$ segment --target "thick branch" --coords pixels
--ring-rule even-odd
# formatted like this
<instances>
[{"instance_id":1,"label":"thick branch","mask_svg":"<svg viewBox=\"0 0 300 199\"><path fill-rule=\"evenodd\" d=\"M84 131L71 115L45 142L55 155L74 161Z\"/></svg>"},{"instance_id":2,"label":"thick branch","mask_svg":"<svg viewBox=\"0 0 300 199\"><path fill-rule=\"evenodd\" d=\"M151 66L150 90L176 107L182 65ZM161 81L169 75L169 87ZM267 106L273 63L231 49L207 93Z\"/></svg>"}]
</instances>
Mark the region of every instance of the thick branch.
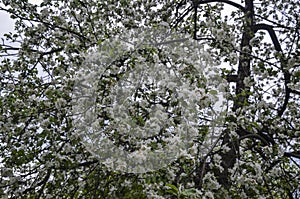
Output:
<instances>
[{"instance_id":1,"label":"thick branch","mask_svg":"<svg viewBox=\"0 0 300 199\"><path fill-rule=\"evenodd\" d=\"M265 24L257 24L253 26L253 30L255 34L258 30L264 30L268 31L269 34L271 38L275 48L275 50L280 51L282 51L281 46L276 35L274 29L273 31L273 26Z\"/></svg>"},{"instance_id":2,"label":"thick branch","mask_svg":"<svg viewBox=\"0 0 300 199\"><path fill-rule=\"evenodd\" d=\"M272 26L276 28L281 28L291 30L294 28L286 26L285 26L281 24L276 22L277 21L273 21L267 18L257 14L255 14L255 16L260 18L273 24L277 26Z\"/></svg>"},{"instance_id":3,"label":"thick branch","mask_svg":"<svg viewBox=\"0 0 300 199\"><path fill-rule=\"evenodd\" d=\"M290 92L294 94L300 95L300 91L295 90L291 89L290 88Z\"/></svg>"},{"instance_id":4,"label":"thick branch","mask_svg":"<svg viewBox=\"0 0 300 199\"><path fill-rule=\"evenodd\" d=\"M258 133L252 133L248 131L240 126L239 125L237 132L240 137L239 140L242 140L248 138L255 138L261 141L265 146L270 144L274 145L275 143L274 139L271 137L269 132L268 131L267 127L265 127L260 130L256 129L258 130Z\"/></svg>"},{"instance_id":5,"label":"thick branch","mask_svg":"<svg viewBox=\"0 0 300 199\"><path fill-rule=\"evenodd\" d=\"M251 39L254 37L254 33L252 27L253 27L254 19L254 15L253 0L246 0L245 3L245 7L247 11L245 15L245 22L244 24L241 45L241 51L240 55L239 60L237 75L238 76L236 84L236 89L235 93L237 97L237 98L234 103L233 110L236 110L241 107L244 103L248 101L249 94L247 93L251 90L250 89L249 87L245 85L244 80L245 78L250 77L250 70L251 56L248 55L251 54L252 50L250 43Z\"/></svg>"},{"instance_id":6,"label":"thick branch","mask_svg":"<svg viewBox=\"0 0 300 199\"><path fill-rule=\"evenodd\" d=\"M285 151L284 156L288 157L292 157L300 159L300 152L286 152Z\"/></svg>"},{"instance_id":7,"label":"thick branch","mask_svg":"<svg viewBox=\"0 0 300 199\"><path fill-rule=\"evenodd\" d=\"M197 2L194 6L194 39L198 38L197 37L197 11L198 5Z\"/></svg>"},{"instance_id":8,"label":"thick branch","mask_svg":"<svg viewBox=\"0 0 300 199\"><path fill-rule=\"evenodd\" d=\"M245 7L244 7L241 5L237 3L227 0L199 0L194 3L198 5L203 4L216 2L220 2L228 4L237 8L243 11L244 12L246 11Z\"/></svg>"},{"instance_id":9,"label":"thick branch","mask_svg":"<svg viewBox=\"0 0 300 199\"><path fill-rule=\"evenodd\" d=\"M286 67L286 62L282 57L281 59L281 67L284 73L284 80L285 92L285 96L284 101L282 106L278 112L278 116L281 117L285 111L287 107L290 97L291 91L288 86L288 85L290 82L291 76L287 70L285 69Z\"/></svg>"},{"instance_id":10,"label":"thick branch","mask_svg":"<svg viewBox=\"0 0 300 199\"><path fill-rule=\"evenodd\" d=\"M267 139L266 141L262 136L261 136L258 134L246 134L248 135L241 136L239 139L240 141L247 138L256 138L260 140L264 145L268 145Z\"/></svg>"},{"instance_id":11,"label":"thick branch","mask_svg":"<svg viewBox=\"0 0 300 199\"><path fill-rule=\"evenodd\" d=\"M286 71L286 61L284 58L280 58L281 64L281 69L282 69L284 73L285 89L285 98L282 106L278 112L278 116L282 116L287 107L288 102L290 97L291 89L288 88L288 84L290 83L290 75L288 71ZM252 26L252 30L255 34L258 30L267 30L271 38L273 44L276 51L281 52L282 52L282 49L278 39L276 35L274 29L273 31L273 26L266 24L256 24Z\"/></svg>"}]
</instances>

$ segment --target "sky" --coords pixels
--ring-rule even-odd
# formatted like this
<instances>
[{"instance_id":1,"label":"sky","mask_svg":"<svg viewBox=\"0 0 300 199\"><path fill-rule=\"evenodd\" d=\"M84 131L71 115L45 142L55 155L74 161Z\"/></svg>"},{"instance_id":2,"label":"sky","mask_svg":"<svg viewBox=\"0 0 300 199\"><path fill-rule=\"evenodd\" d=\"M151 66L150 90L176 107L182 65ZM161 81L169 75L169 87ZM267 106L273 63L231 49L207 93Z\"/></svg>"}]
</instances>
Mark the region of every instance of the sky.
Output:
<instances>
[{"instance_id":1,"label":"sky","mask_svg":"<svg viewBox=\"0 0 300 199\"><path fill-rule=\"evenodd\" d=\"M12 32L14 31L14 21L11 19L9 14L3 11L0 11L0 25L1 23L0 30L0 38L2 38L5 33ZM40 4L43 0L29 0L30 3L36 4ZM0 5L2 6L1 3Z\"/></svg>"},{"instance_id":2,"label":"sky","mask_svg":"<svg viewBox=\"0 0 300 199\"><path fill-rule=\"evenodd\" d=\"M6 12L2 11L0 11L0 22L1 26L0 31L0 35L2 38L4 34L8 32L12 32L14 29L14 23L13 21Z\"/></svg>"}]
</instances>

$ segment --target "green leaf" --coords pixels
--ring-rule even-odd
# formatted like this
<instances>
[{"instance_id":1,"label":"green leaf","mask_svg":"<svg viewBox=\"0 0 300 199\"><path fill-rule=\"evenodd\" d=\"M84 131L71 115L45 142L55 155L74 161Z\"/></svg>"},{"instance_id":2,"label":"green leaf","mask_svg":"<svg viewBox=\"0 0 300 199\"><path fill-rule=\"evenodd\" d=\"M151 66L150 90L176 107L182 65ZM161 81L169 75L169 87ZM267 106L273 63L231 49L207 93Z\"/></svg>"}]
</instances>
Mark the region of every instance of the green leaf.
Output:
<instances>
[{"instance_id":1,"label":"green leaf","mask_svg":"<svg viewBox=\"0 0 300 199\"><path fill-rule=\"evenodd\" d=\"M186 189L182 191L181 195L188 197L192 196L196 194L196 189L192 188L190 189Z\"/></svg>"},{"instance_id":2,"label":"green leaf","mask_svg":"<svg viewBox=\"0 0 300 199\"><path fill-rule=\"evenodd\" d=\"M179 191L177 187L174 185L170 184L166 184L167 187L171 189L166 190L168 191L167 192L177 196Z\"/></svg>"},{"instance_id":3,"label":"green leaf","mask_svg":"<svg viewBox=\"0 0 300 199\"><path fill-rule=\"evenodd\" d=\"M216 90L211 90L208 92L212 95L217 95L218 93L218 91Z\"/></svg>"}]
</instances>

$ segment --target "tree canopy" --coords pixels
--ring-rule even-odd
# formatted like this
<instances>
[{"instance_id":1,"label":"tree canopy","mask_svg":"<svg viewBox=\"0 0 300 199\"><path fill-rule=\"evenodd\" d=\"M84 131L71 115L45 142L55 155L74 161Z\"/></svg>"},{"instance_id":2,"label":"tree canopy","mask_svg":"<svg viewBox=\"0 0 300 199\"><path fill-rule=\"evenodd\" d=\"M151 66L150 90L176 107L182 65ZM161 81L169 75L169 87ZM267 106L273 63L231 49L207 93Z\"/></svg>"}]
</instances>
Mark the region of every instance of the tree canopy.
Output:
<instances>
[{"instance_id":1,"label":"tree canopy","mask_svg":"<svg viewBox=\"0 0 300 199\"><path fill-rule=\"evenodd\" d=\"M73 0L44 0L37 4L27 0L0 1L0 10L9 14L15 23L15 31L5 34L0 45L1 63L0 84L0 198L300 198L300 192L300 65L300 19L300 2L296 0L244 0L240 1L222 0L174 0L170 1L154 0L119 1Z\"/></svg>"}]
</instances>

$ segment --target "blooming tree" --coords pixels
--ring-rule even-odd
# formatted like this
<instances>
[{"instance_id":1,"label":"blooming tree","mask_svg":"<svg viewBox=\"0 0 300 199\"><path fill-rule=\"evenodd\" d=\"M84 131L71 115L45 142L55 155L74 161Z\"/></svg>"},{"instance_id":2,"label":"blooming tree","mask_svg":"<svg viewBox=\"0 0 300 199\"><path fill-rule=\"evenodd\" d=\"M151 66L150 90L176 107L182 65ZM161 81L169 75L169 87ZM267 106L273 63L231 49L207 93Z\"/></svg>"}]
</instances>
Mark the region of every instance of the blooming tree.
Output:
<instances>
[{"instance_id":1,"label":"blooming tree","mask_svg":"<svg viewBox=\"0 0 300 199\"><path fill-rule=\"evenodd\" d=\"M0 10L8 13L15 22L15 32L5 34L0 46L1 62L0 122L1 126L0 143L0 198L259 198L298 198L300 194L299 184L300 156L300 119L299 23L300 4L297 0L283 1L247 0L238 2L227 0L138 1L45 0L37 5L23 0L8 1L2 0Z\"/></svg>"}]
</instances>

